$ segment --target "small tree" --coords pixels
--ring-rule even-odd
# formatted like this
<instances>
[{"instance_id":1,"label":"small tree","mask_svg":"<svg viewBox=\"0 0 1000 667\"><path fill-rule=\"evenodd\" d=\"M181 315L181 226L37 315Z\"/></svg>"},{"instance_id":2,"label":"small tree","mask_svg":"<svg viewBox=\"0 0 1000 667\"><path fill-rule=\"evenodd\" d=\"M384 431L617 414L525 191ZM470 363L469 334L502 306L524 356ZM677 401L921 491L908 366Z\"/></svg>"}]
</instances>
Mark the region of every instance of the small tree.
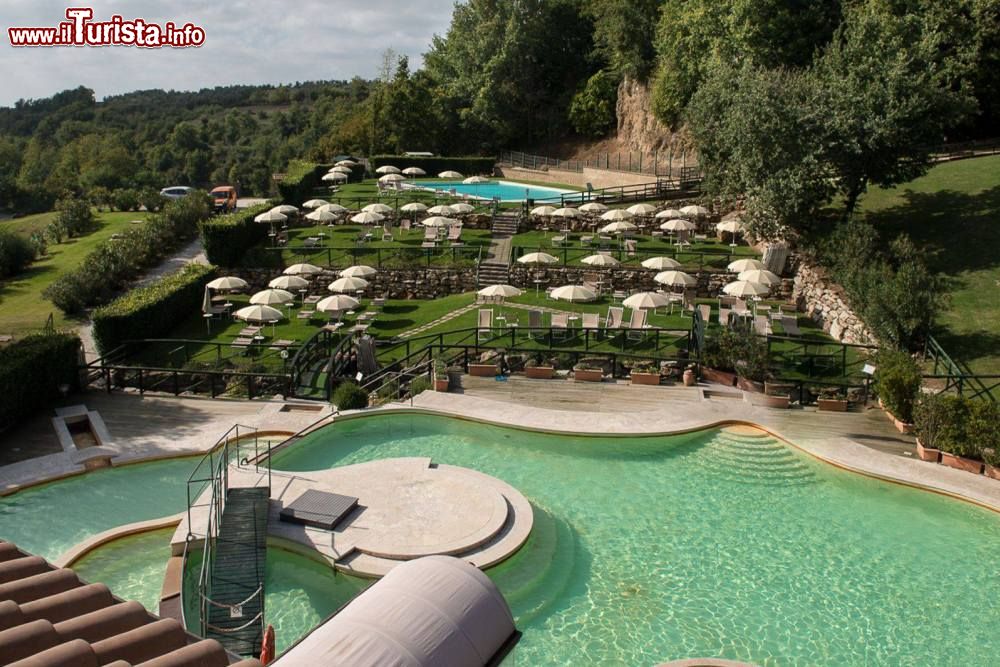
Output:
<instances>
[{"instance_id":1,"label":"small tree","mask_svg":"<svg viewBox=\"0 0 1000 667\"><path fill-rule=\"evenodd\" d=\"M922 380L920 369L912 357L905 351L883 348L876 355L877 370L875 376L875 390L885 406L896 418L904 422L912 422L914 404L919 393Z\"/></svg>"},{"instance_id":2,"label":"small tree","mask_svg":"<svg viewBox=\"0 0 1000 667\"><path fill-rule=\"evenodd\" d=\"M587 81L584 87L573 96L569 111L569 119L575 129L579 134L590 137L602 137L615 125L618 79L605 70L600 70Z\"/></svg>"},{"instance_id":3,"label":"small tree","mask_svg":"<svg viewBox=\"0 0 1000 667\"><path fill-rule=\"evenodd\" d=\"M84 199L74 198L65 198L58 201L56 206L57 212L55 221L61 225L67 236L74 237L89 233L96 228L97 220L91 208L90 202Z\"/></svg>"}]
</instances>

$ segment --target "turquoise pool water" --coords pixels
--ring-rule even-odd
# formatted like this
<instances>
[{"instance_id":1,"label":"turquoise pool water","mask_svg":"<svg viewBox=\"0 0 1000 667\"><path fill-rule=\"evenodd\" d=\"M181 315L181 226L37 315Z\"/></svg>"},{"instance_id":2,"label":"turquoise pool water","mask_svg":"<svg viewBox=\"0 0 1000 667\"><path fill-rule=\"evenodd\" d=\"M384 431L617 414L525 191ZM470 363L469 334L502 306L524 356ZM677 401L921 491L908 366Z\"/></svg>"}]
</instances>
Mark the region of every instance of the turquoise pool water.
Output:
<instances>
[{"instance_id":1,"label":"turquoise pool water","mask_svg":"<svg viewBox=\"0 0 1000 667\"><path fill-rule=\"evenodd\" d=\"M968 504L834 469L772 439L716 430L671 437L616 439L549 436L427 416L396 415L341 422L308 437L274 460L276 469L306 471L396 456L430 456L437 462L471 467L503 479L518 488L537 507L534 533L520 553L489 572L507 597L524 636L513 657L516 664L649 664L688 656L717 656L765 665L995 665L1000 602L993 589L1000 550L1000 516Z\"/></svg>"},{"instance_id":2,"label":"turquoise pool water","mask_svg":"<svg viewBox=\"0 0 1000 667\"><path fill-rule=\"evenodd\" d=\"M171 555L170 540L176 528L171 527L146 532L121 538L105 544L89 552L72 566L81 578L89 582L101 582L106 584L115 595L127 600L136 600L145 606L148 611L157 614L166 565Z\"/></svg>"},{"instance_id":3,"label":"turquoise pool water","mask_svg":"<svg viewBox=\"0 0 1000 667\"><path fill-rule=\"evenodd\" d=\"M498 198L502 201L523 201L528 198L535 199L546 199L557 198L563 194L571 194L572 191L501 180L494 180L485 183L477 184L465 184L460 181L413 181L411 185L438 190L454 190L461 194L467 194L474 197L486 199Z\"/></svg>"}]
</instances>

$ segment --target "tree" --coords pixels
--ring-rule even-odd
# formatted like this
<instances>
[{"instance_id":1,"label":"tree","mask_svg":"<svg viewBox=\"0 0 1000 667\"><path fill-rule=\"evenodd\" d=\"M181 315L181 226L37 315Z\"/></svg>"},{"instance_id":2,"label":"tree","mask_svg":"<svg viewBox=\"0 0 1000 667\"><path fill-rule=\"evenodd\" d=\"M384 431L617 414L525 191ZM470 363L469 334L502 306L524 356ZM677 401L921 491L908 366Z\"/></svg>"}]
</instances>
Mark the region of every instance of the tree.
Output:
<instances>
[{"instance_id":1,"label":"tree","mask_svg":"<svg viewBox=\"0 0 1000 667\"><path fill-rule=\"evenodd\" d=\"M592 18L596 54L616 73L643 80L648 76L654 64L656 54L654 40L657 24L663 0L618 0L611 2L604 0L590 0L586 11Z\"/></svg>"},{"instance_id":2,"label":"tree","mask_svg":"<svg viewBox=\"0 0 1000 667\"><path fill-rule=\"evenodd\" d=\"M614 126L616 119L616 107L618 80L613 74L605 70L600 70L589 79L584 87L574 95L569 112L569 118L575 130L582 135L593 137L601 137Z\"/></svg>"}]
</instances>

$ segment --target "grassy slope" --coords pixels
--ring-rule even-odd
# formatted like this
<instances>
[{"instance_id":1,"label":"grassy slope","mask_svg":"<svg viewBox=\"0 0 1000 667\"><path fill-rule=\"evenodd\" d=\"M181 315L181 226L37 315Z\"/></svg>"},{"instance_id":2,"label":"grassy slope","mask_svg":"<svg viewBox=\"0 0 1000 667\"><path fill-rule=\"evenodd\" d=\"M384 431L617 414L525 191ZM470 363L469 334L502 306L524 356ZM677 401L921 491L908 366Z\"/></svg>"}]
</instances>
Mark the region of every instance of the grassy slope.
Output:
<instances>
[{"instance_id":1,"label":"grassy slope","mask_svg":"<svg viewBox=\"0 0 1000 667\"><path fill-rule=\"evenodd\" d=\"M67 326L70 322L59 309L41 295L42 291L58 276L77 267L88 253L99 243L109 238L112 234L123 231L129 227L129 221L144 218L147 214L132 212L98 213L99 225L97 230L85 236L65 241L61 244L49 246L47 255L34 263L23 273L0 284L0 333L19 335L41 328L50 313L54 314L54 322L57 327ZM49 212L1 222L4 227L26 235L39 231L51 220L55 213Z\"/></svg>"},{"instance_id":2,"label":"grassy slope","mask_svg":"<svg viewBox=\"0 0 1000 667\"><path fill-rule=\"evenodd\" d=\"M889 238L900 232L906 232L918 243L929 250L931 267L948 278L950 304L940 317L938 339L953 357L968 363L976 373L1000 374L1000 155L947 163L937 166L923 177L889 190L873 190L861 202L863 212Z\"/></svg>"}]
</instances>

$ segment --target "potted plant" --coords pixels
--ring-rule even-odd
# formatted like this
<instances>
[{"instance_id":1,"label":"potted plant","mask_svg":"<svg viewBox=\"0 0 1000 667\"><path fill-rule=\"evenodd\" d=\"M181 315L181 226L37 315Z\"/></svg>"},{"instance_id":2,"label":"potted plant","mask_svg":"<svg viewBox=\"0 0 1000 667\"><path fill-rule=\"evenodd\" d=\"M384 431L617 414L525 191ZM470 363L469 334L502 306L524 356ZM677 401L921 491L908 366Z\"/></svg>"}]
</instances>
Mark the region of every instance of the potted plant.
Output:
<instances>
[{"instance_id":1,"label":"potted plant","mask_svg":"<svg viewBox=\"0 0 1000 667\"><path fill-rule=\"evenodd\" d=\"M1000 480L1000 421L1000 403L987 400L975 400L970 402L970 417L967 423L966 435L969 441L974 444L978 456L983 459L985 466L984 473L991 478Z\"/></svg>"},{"instance_id":2,"label":"potted plant","mask_svg":"<svg viewBox=\"0 0 1000 667\"><path fill-rule=\"evenodd\" d=\"M528 360L525 364L524 368L525 376L531 379L552 379L555 369L553 365L545 365L540 355L536 355Z\"/></svg>"},{"instance_id":3,"label":"potted plant","mask_svg":"<svg viewBox=\"0 0 1000 667\"><path fill-rule=\"evenodd\" d=\"M470 376L479 377L496 377L499 373L499 368L496 362L491 360L497 358L496 353L485 353L478 363L469 363L468 367Z\"/></svg>"},{"instance_id":4,"label":"potted plant","mask_svg":"<svg viewBox=\"0 0 1000 667\"><path fill-rule=\"evenodd\" d=\"M914 432L916 436L917 453L920 460L936 463L940 460L941 452L937 446L942 430L948 428L947 422L949 418L950 408L944 396L938 395L931 395L923 398L914 407Z\"/></svg>"},{"instance_id":5,"label":"potted plant","mask_svg":"<svg viewBox=\"0 0 1000 667\"><path fill-rule=\"evenodd\" d=\"M846 412L848 408L848 400L839 387L825 387L820 390L820 394L817 400L817 406L820 411L827 411Z\"/></svg>"},{"instance_id":6,"label":"potted plant","mask_svg":"<svg viewBox=\"0 0 1000 667\"><path fill-rule=\"evenodd\" d=\"M768 365L766 344L752 330L723 328L706 341L706 347L703 358L704 362L701 372L703 379L728 386L738 386L747 391L763 393L764 383L768 376Z\"/></svg>"},{"instance_id":7,"label":"potted plant","mask_svg":"<svg viewBox=\"0 0 1000 667\"><path fill-rule=\"evenodd\" d=\"M450 383L446 365L442 359L436 359L434 363L434 390L438 392L447 392L449 388Z\"/></svg>"},{"instance_id":8,"label":"potted plant","mask_svg":"<svg viewBox=\"0 0 1000 667\"><path fill-rule=\"evenodd\" d=\"M602 382L604 372L601 366L591 361L583 360L574 366L574 380L582 382Z\"/></svg>"},{"instance_id":9,"label":"potted plant","mask_svg":"<svg viewBox=\"0 0 1000 667\"><path fill-rule=\"evenodd\" d=\"M979 454L978 445L970 436L970 423L972 410L971 401L957 396L940 396L936 398L941 404L943 413L937 426L935 445L941 452L941 463L950 467L978 474L982 468L982 462L972 459Z\"/></svg>"},{"instance_id":10,"label":"potted plant","mask_svg":"<svg viewBox=\"0 0 1000 667\"><path fill-rule=\"evenodd\" d=\"M684 386L689 387L694 386L697 382L697 378L696 373L693 367L689 367L684 370L682 375L682 379Z\"/></svg>"},{"instance_id":11,"label":"potted plant","mask_svg":"<svg viewBox=\"0 0 1000 667\"><path fill-rule=\"evenodd\" d=\"M636 385L651 385L655 386L660 384L661 376L659 370L652 361L643 360L638 362L631 368L630 375L631 384Z\"/></svg>"},{"instance_id":12,"label":"potted plant","mask_svg":"<svg viewBox=\"0 0 1000 667\"><path fill-rule=\"evenodd\" d=\"M913 407L920 389L922 379L920 369L910 355L904 351L884 349L878 352L876 359L877 368L874 385L883 407L899 432L908 433L912 431Z\"/></svg>"}]
</instances>

